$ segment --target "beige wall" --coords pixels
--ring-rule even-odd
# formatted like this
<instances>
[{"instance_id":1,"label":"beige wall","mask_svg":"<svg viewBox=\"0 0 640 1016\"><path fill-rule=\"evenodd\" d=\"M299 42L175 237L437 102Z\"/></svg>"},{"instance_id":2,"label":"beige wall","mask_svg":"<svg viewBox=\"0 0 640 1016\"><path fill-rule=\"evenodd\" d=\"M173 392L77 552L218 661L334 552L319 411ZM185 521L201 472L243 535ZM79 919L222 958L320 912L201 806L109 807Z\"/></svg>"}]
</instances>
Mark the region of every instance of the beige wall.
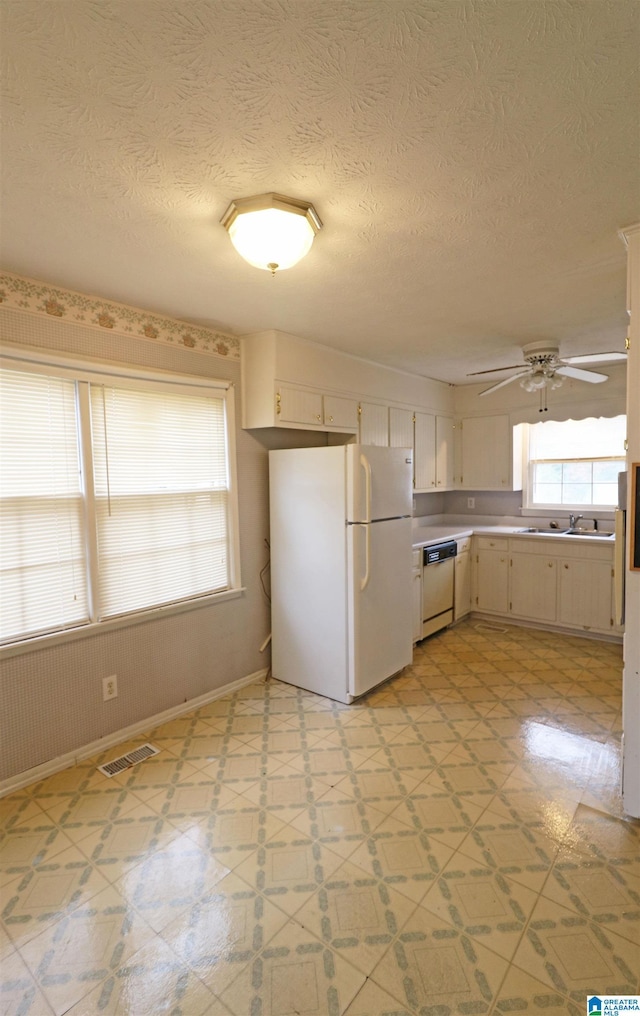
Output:
<instances>
[{"instance_id":1,"label":"beige wall","mask_svg":"<svg viewBox=\"0 0 640 1016\"><path fill-rule=\"evenodd\" d=\"M258 651L269 630L269 608L258 575L268 559L268 443L287 443L292 435L251 433L240 429L240 361L124 335L3 307L1 316L3 340L77 355L188 374L232 380L236 383L236 424L242 581L247 591L239 598L32 651L2 661L0 672L0 781L61 756L153 715L257 672L269 664L269 655ZM118 674L118 698L104 704L102 697L102 677ZM321 436L295 433L295 443L320 443Z\"/></svg>"}]
</instances>

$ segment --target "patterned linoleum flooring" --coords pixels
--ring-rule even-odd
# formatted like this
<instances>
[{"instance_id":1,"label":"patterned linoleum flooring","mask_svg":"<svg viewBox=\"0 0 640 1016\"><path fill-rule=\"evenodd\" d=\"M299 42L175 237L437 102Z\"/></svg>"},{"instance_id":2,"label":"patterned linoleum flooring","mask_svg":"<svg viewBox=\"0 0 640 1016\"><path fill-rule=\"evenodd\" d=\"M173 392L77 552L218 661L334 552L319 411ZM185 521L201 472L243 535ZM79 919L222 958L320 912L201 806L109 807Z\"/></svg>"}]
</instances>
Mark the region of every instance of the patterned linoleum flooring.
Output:
<instances>
[{"instance_id":1,"label":"patterned linoleum flooring","mask_svg":"<svg viewBox=\"0 0 640 1016\"><path fill-rule=\"evenodd\" d=\"M619 793L620 763L621 647L515 627L494 631L471 619L417 646L413 666L350 708L274 681L256 683L1 801L0 1012L5 1016L125 1014L188 1016L382 1016L586 1012L586 994L636 994L640 989L640 824L623 818ZM162 749L159 755L109 780L95 766L147 739Z\"/></svg>"}]
</instances>

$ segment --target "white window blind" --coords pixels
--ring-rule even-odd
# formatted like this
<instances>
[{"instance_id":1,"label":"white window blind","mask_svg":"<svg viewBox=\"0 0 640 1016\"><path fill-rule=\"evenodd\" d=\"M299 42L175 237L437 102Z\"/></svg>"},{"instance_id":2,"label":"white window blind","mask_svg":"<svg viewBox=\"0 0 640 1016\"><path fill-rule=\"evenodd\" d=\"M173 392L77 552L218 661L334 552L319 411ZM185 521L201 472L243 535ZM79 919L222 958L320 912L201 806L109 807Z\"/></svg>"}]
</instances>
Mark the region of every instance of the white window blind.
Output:
<instances>
[{"instance_id":1,"label":"white window blind","mask_svg":"<svg viewBox=\"0 0 640 1016\"><path fill-rule=\"evenodd\" d=\"M82 492L79 467L75 384L71 380L24 372L3 370L0 374L0 434L2 438L2 466L0 476L1 545L0 598L0 637L4 641L75 625L88 621L88 611Z\"/></svg>"},{"instance_id":2,"label":"white window blind","mask_svg":"<svg viewBox=\"0 0 640 1016\"><path fill-rule=\"evenodd\" d=\"M90 395L99 580L97 601L99 619L227 589L230 583L228 517L229 475L226 447L224 398L200 396L178 390L121 387L90 384Z\"/></svg>"},{"instance_id":3,"label":"white window blind","mask_svg":"<svg viewBox=\"0 0 640 1016\"><path fill-rule=\"evenodd\" d=\"M0 380L0 641L5 644L93 624L153 608L188 603L203 596L234 595L240 584L233 430L233 387L221 381L114 368L20 348L2 349Z\"/></svg>"}]
</instances>

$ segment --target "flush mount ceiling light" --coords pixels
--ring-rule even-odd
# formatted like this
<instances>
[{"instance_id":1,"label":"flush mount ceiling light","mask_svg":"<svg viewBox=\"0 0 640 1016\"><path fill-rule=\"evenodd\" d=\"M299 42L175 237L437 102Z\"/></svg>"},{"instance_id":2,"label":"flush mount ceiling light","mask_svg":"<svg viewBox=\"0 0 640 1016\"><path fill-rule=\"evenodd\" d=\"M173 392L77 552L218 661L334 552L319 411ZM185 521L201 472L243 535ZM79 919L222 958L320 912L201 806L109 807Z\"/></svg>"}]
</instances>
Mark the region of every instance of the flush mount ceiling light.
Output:
<instances>
[{"instance_id":1,"label":"flush mount ceiling light","mask_svg":"<svg viewBox=\"0 0 640 1016\"><path fill-rule=\"evenodd\" d=\"M248 198L234 199L220 220L238 253L249 263L258 268L270 271L274 276L276 271L292 267L309 252L314 238L322 227L322 223L315 209L311 203L272 192Z\"/></svg>"}]
</instances>

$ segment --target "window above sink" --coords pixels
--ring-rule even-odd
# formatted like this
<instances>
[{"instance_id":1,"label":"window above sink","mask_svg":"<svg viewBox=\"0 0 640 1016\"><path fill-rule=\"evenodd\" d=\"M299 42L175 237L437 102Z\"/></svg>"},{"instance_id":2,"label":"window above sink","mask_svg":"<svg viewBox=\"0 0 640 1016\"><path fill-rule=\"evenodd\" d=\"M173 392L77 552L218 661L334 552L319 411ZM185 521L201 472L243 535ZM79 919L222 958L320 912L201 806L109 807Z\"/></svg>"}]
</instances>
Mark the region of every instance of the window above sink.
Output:
<instances>
[{"instance_id":1,"label":"window above sink","mask_svg":"<svg viewBox=\"0 0 640 1016\"><path fill-rule=\"evenodd\" d=\"M583 420L547 421L527 426L528 457L528 466L525 477L523 508L569 512L572 508L588 514L595 510L612 510L617 504L617 474L625 468L626 415L610 418L592 418ZM574 532L569 535L584 535L584 533Z\"/></svg>"}]
</instances>

